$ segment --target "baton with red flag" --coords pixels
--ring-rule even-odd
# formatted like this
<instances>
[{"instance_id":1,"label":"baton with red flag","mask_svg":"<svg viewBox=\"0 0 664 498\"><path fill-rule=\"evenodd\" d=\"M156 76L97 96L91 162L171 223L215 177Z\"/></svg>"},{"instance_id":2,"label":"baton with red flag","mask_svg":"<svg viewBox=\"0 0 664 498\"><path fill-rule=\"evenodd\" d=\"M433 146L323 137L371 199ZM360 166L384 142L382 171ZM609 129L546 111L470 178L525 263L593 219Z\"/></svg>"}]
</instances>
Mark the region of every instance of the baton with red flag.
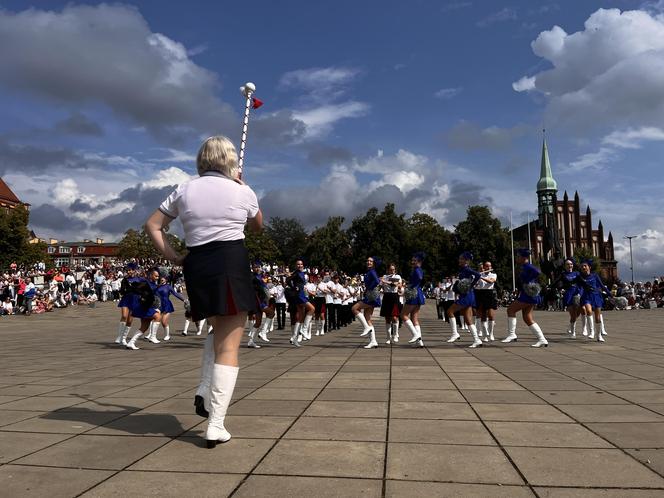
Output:
<instances>
[{"instance_id":1,"label":"baton with red flag","mask_svg":"<svg viewBox=\"0 0 664 498\"><path fill-rule=\"evenodd\" d=\"M239 155L238 163L239 175L240 179L242 178L242 174L244 159L247 137L250 109L257 109L263 105L263 101L253 96L255 92L256 88L254 83L248 82L240 88L241 93L245 96L246 100L245 105L245 109Z\"/></svg>"}]
</instances>

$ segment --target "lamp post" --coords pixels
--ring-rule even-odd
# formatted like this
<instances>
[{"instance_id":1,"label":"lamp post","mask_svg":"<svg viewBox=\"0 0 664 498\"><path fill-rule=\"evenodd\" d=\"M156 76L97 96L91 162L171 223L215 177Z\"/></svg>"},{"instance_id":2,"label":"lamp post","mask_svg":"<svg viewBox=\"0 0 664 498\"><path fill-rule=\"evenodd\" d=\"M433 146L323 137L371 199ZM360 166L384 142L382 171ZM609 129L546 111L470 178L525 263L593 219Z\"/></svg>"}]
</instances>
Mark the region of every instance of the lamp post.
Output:
<instances>
[{"instance_id":1,"label":"lamp post","mask_svg":"<svg viewBox=\"0 0 664 498\"><path fill-rule=\"evenodd\" d=\"M631 280L632 285L634 282L633 258L632 253L632 239L638 237L636 236L625 236L622 238L630 240L629 241L630 255L630 260Z\"/></svg>"}]
</instances>

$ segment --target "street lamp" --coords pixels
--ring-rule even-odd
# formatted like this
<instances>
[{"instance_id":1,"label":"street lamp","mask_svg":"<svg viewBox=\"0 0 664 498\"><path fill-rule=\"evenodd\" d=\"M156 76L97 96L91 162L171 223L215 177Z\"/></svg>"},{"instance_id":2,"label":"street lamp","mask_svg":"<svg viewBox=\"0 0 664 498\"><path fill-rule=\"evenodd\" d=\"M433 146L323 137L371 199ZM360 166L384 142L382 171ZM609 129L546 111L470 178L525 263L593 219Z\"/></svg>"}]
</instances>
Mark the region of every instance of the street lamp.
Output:
<instances>
[{"instance_id":1,"label":"street lamp","mask_svg":"<svg viewBox=\"0 0 664 498\"><path fill-rule=\"evenodd\" d=\"M630 262L631 278L631 282L633 286L634 280L633 259L632 254L632 239L638 237L636 236L625 236L622 238L630 240L629 241L630 253Z\"/></svg>"}]
</instances>

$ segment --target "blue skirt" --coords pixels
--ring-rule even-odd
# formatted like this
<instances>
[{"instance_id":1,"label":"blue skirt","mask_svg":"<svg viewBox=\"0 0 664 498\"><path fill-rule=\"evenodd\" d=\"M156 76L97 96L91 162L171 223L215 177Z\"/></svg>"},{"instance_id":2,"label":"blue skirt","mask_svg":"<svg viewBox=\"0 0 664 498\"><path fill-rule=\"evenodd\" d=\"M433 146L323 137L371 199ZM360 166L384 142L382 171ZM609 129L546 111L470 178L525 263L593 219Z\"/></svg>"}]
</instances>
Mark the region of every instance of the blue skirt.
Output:
<instances>
[{"instance_id":1,"label":"blue skirt","mask_svg":"<svg viewBox=\"0 0 664 498\"><path fill-rule=\"evenodd\" d=\"M375 300L370 300L366 297L362 299L362 301L363 303L373 307L379 307L381 306L381 302L380 298L379 298Z\"/></svg>"},{"instance_id":2,"label":"blue skirt","mask_svg":"<svg viewBox=\"0 0 664 498\"><path fill-rule=\"evenodd\" d=\"M160 312L164 313L171 313L175 311L175 309L170 299L167 299L161 302Z\"/></svg>"},{"instance_id":3,"label":"blue skirt","mask_svg":"<svg viewBox=\"0 0 664 498\"><path fill-rule=\"evenodd\" d=\"M140 298L138 295L130 294L131 298L128 306L130 310L131 315L135 318L148 319L152 319L155 313L159 311L158 309L152 307L146 308L140 305Z\"/></svg>"},{"instance_id":4,"label":"blue skirt","mask_svg":"<svg viewBox=\"0 0 664 498\"><path fill-rule=\"evenodd\" d=\"M425 304L425 297L421 289L418 286L417 291L417 297L405 301L405 304L410 305L415 305L420 306Z\"/></svg>"},{"instance_id":5,"label":"blue skirt","mask_svg":"<svg viewBox=\"0 0 664 498\"><path fill-rule=\"evenodd\" d=\"M309 301L304 290L297 294L295 301L296 304L305 304L309 302Z\"/></svg>"},{"instance_id":6,"label":"blue skirt","mask_svg":"<svg viewBox=\"0 0 664 498\"><path fill-rule=\"evenodd\" d=\"M131 303L131 298L132 294L125 294L120 300L117 306L121 308L125 307L129 308Z\"/></svg>"},{"instance_id":7,"label":"blue skirt","mask_svg":"<svg viewBox=\"0 0 664 498\"><path fill-rule=\"evenodd\" d=\"M528 304L537 305L541 303L542 301L542 297L538 295L539 296L532 297L526 294L525 292L521 291L517 299L517 301Z\"/></svg>"},{"instance_id":8,"label":"blue skirt","mask_svg":"<svg viewBox=\"0 0 664 498\"><path fill-rule=\"evenodd\" d=\"M460 295L460 296L455 302L458 306L463 307L476 307L476 302L474 292L472 289L464 295Z\"/></svg>"},{"instance_id":9,"label":"blue skirt","mask_svg":"<svg viewBox=\"0 0 664 498\"><path fill-rule=\"evenodd\" d=\"M564 307L574 306L575 305L574 300L574 296L579 295L579 289L575 286L573 286L568 289L565 292L563 296L563 303Z\"/></svg>"},{"instance_id":10,"label":"blue skirt","mask_svg":"<svg viewBox=\"0 0 664 498\"><path fill-rule=\"evenodd\" d=\"M600 309L603 308L604 300L601 294L597 292L589 292L591 293L583 292L581 299L581 305L590 304L593 309L598 308Z\"/></svg>"}]
</instances>

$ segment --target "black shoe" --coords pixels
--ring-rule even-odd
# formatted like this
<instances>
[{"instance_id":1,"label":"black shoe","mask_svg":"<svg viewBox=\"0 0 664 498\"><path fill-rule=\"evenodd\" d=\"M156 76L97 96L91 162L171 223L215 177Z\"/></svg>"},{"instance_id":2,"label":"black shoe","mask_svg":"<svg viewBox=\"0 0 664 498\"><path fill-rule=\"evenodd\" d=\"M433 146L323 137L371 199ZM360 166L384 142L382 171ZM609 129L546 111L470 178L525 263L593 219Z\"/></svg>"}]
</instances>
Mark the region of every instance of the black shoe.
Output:
<instances>
[{"instance_id":1,"label":"black shoe","mask_svg":"<svg viewBox=\"0 0 664 498\"><path fill-rule=\"evenodd\" d=\"M209 414L204 405L204 399L201 395L196 395L195 398L194 403L196 414L204 418L208 418Z\"/></svg>"}]
</instances>

